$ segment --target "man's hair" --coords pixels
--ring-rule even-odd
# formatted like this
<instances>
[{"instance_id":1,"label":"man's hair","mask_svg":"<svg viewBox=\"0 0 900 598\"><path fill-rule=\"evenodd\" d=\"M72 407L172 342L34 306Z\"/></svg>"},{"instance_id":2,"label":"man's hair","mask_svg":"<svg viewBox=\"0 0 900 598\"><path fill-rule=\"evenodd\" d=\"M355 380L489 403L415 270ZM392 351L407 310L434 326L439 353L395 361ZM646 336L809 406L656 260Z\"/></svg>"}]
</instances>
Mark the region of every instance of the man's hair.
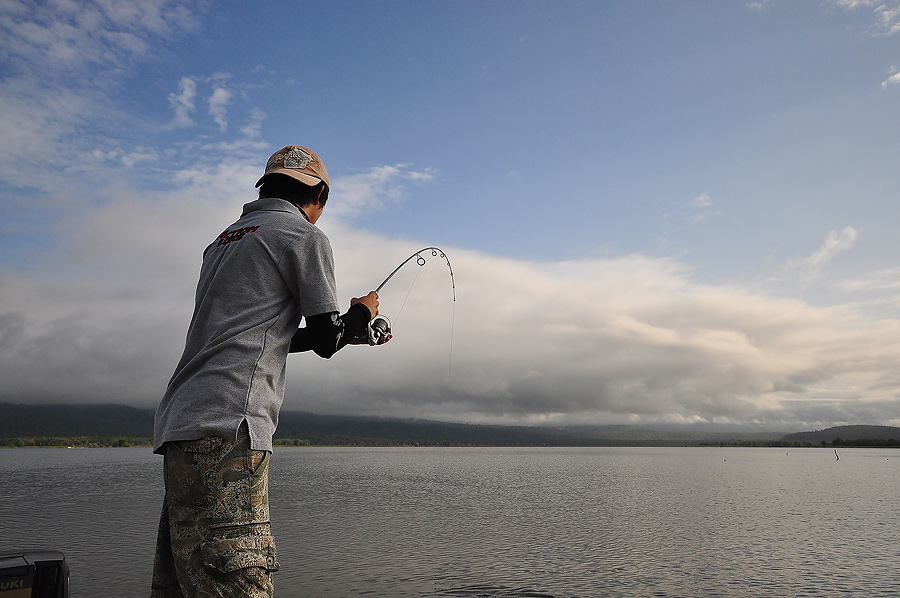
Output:
<instances>
[{"instance_id":1,"label":"man's hair","mask_svg":"<svg viewBox=\"0 0 900 598\"><path fill-rule=\"evenodd\" d=\"M272 174L266 178L259 188L259 198L277 198L284 199L293 203L299 207L303 207L314 204L318 200L324 207L328 196L328 187L323 181L314 186L306 185L291 177L281 174ZM323 189L320 196L319 189Z\"/></svg>"}]
</instances>

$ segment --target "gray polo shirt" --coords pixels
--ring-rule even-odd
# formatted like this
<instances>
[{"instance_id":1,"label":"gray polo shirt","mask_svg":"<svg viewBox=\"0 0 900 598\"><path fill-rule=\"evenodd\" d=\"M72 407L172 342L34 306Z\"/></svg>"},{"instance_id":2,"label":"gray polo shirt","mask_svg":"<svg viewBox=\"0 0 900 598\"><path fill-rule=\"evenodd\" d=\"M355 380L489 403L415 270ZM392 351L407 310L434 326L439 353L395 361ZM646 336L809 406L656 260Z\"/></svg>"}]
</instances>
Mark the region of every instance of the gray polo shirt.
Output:
<instances>
[{"instance_id":1,"label":"gray polo shirt","mask_svg":"<svg viewBox=\"0 0 900 598\"><path fill-rule=\"evenodd\" d=\"M184 353L156 412L154 451L159 452L164 442L221 436L233 441L242 422L247 420L252 448L272 451L272 440L284 394L286 360L291 340L303 317L338 311L332 250L326 235L310 223L296 206L282 199L268 198L245 204L242 216L205 249L198 283L193 316L188 330Z\"/></svg>"}]
</instances>

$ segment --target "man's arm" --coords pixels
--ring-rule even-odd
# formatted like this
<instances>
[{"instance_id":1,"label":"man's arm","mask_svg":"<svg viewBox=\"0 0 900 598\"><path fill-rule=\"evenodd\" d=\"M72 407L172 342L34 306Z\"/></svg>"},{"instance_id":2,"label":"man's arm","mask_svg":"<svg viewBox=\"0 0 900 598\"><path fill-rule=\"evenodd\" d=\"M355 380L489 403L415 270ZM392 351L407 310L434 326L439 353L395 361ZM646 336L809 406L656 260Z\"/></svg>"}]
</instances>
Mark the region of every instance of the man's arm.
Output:
<instances>
[{"instance_id":1,"label":"man's arm","mask_svg":"<svg viewBox=\"0 0 900 598\"><path fill-rule=\"evenodd\" d=\"M306 318L306 326L298 329L292 339L290 346L290 352L314 351L318 356L328 359L353 340L356 336L365 331L369 321L378 314L378 305L377 294L373 291L364 297L351 299L351 308L344 314L339 316L337 312L333 312L314 315Z\"/></svg>"},{"instance_id":2,"label":"man's arm","mask_svg":"<svg viewBox=\"0 0 900 598\"><path fill-rule=\"evenodd\" d=\"M371 319L369 309L363 304L355 304L344 314L339 316L337 312L318 314L306 318L306 326L298 329L291 341L290 352L302 352L312 350L320 357L328 359L347 344L358 334L364 330Z\"/></svg>"}]
</instances>

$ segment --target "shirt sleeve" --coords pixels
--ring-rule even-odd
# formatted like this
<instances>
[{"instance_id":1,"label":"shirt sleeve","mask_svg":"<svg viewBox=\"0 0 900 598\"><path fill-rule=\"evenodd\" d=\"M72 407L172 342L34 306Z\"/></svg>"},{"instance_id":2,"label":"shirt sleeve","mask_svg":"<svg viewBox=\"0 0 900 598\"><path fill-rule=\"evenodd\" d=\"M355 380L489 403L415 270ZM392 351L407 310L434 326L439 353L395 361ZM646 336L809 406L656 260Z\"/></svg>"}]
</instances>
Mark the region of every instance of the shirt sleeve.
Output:
<instances>
[{"instance_id":1,"label":"shirt sleeve","mask_svg":"<svg viewBox=\"0 0 900 598\"><path fill-rule=\"evenodd\" d=\"M345 314L339 316L337 312L324 313L306 317L306 326L299 328L292 338L290 346L290 352L302 352L311 350L322 358L328 359L345 346L364 330L371 319L371 314L368 308L362 303L358 303L351 306Z\"/></svg>"},{"instance_id":2,"label":"shirt sleeve","mask_svg":"<svg viewBox=\"0 0 900 598\"><path fill-rule=\"evenodd\" d=\"M331 245L326 236L316 229L311 229L288 247L279 263L279 271L300 305L303 317L308 317L313 315L330 313L339 311L334 273L334 263Z\"/></svg>"}]
</instances>

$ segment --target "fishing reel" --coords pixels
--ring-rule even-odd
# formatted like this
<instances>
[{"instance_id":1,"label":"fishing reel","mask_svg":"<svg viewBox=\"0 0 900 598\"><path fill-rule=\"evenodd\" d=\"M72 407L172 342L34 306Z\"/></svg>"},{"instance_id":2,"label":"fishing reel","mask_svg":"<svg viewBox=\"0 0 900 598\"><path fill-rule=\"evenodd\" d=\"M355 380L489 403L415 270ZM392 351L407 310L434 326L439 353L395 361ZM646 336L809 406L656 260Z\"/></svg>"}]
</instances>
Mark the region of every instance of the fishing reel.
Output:
<instances>
[{"instance_id":1,"label":"fishing reel","mask_svg":"<svg viewBox=\"0 0 900 598\"><path fill-rule=\"evenodd\" d=\"M368 323L367 328L355 337L352 344L367 344L371 346L375 346L382 345L388 342L392 337L391 323L387 317L382 315L378 315Z\"/></svg>"},{"instance_id":2,"label":"fishing reel","mask_svg":"<svg viewBox=\"0 0 900 598\"><path fill-rule=\"evenodd\" d=\"M379 315L370 321L367 327L368 333L368 343L371 347L387 343L392 337L391 324L387 316Z\"/></svg>"}]
</instances>

